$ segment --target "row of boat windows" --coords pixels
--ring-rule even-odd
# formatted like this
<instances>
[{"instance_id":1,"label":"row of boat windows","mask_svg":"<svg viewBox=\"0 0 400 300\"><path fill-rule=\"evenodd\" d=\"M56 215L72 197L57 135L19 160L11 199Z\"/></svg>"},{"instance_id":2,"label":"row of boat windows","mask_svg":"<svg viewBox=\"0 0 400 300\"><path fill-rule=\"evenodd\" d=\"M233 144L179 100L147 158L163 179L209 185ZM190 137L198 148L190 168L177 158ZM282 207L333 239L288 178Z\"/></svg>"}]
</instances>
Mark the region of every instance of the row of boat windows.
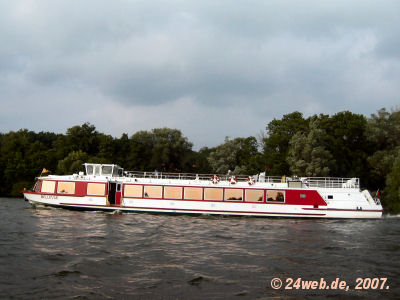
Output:
<instances>
[{"instance_id":1,"label":"row of boat windows","mask_svg":"<svg viewBox=\"0 0 400 300\"><path fill-rule=\"evenodd\" d=\"M227 201L243 201L244 198L246 202L264 202L264 190L252 189L242 189L238 188L234 189L228 188L186 187L166 186L129 185L125 185L124 190L124 197L161 199L159 198L170 199L203 200L220 201L224 200ZM285 191L281 190L268 190L266 193L267 201L274 202L285 202Z\"/></svg>"},{"instance_id":2,"label":"row of boat windows","mask_svg":"<svg viewBox=\"0 0 400 300\"><path fill-rule=\"evenodd\" d=\"M86 167L86 171L87 175L91 175L100 176L98 175L107 176L112 176L110 175L117 176L122 176L123 169L118 167L119 166L111 165L107 165L87 164Z\"/></svg>"},{"instance_id":3,"label":"row of boat windows","mask_svg":"<svg viewBox=\"0 0 400 300\"><path fill-rule=\"evenodd\" d=\"M106 191L106 185L103 183L87 183L87 195L97 195L101 196L105 195ZM54 193L56 186L56 181L49 181L45 180L41 182L38 182L35 188L35 191L40 191L44 193ZM65 182L59 181L57 185L57 194L75 194L75 182Z\"/></svg>"},{"instance_id":4,"label":"row of boat windows","mask_svg":"<svg viewBox=\"0 0 400 300\"><path fill-rule=\"evenodd\" d=\"M125 197L137 198L172 199L202 200L221 201L243 201L244 198L246 202L264 202L264 190L255 189L225 188L189 187L164 186L144 185L125 185L123 195ZM102 183L87 183L87 195L96 195L103 196L106 192L106 184ZM35 188L36 191L40 191L44 193L54 193L56 186L56 181L50 181L44 180L38 182ZM266 196L268 202L285 202L285 191L281 190L266 190ZM57 185L57 194L75 194L75 182L67 182L59 181Z\"/></svg>"}]
</instances>

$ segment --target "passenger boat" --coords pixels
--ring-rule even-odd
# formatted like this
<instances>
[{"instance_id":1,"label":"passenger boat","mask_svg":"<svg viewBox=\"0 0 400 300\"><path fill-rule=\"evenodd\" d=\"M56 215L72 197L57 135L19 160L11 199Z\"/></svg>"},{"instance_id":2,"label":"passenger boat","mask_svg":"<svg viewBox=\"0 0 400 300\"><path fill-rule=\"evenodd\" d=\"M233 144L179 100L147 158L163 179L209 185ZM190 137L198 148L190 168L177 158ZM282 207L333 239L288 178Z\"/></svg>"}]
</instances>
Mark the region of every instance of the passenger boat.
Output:
<instances>
[{"instance_id":1,"label":"passenger boat","mask_svg":"<svg viewBox=\"0 0 400 300\"><path fill-rule=\"evenodd\" d=\"M150 172L129 172L114 164L104 164L84 163L85 171L70 175L51 175L38 177L34 187L31 191L23 190L24 198L33 204L40 204L58 207L91 210L144 212L159 213L215 214L222 215L300 217L327 218L380 218L383 210L379 199L373 198L367 190L361 191L359 178L270 177L263 173L252 176L186 174Z\"/></svg>"}]
</instances>

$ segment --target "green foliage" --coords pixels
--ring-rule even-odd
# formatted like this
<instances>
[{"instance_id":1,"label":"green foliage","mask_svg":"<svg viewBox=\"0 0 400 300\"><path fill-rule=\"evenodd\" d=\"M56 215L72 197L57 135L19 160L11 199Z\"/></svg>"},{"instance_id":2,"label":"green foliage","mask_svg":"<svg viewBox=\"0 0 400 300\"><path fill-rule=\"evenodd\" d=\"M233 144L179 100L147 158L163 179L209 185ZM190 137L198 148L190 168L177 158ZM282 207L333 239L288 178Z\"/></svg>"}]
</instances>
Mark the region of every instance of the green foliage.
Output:
<instances>
[{"instance_id":1,"label":"green foliage","mask_svg":"<svg viewBox=\"0 0 400 300\"><path fill-rule=\"evenodd\" d=\"M346 111L338 113L329 118L321 121L321 126L326 132L329 139L329 145L328 149L336 160L336 162L330 172L330 176L345 177L359 177L364 178L367 176L368 170L366 166L366 160L368 156L367 142L365 132L367 120L364 116Z\"/></svg>"},{"instance_id":2,"label":"green foliage","mask_svg":"<svg viewBox=\"0 0 400 300\"><path fill-rule=\"evenodd\" d=\"M264 151L266 170L269 175L284 175L290 173L290 167L286 160L289 149L289 143L293 136L298 132L303 133L308 129L308 121L304 119L302 113L298 112L294 112L283 116L282 120L277 120L275 119L268 124L267 129L268 137L264 141Z\"/></svg>"},{"instance_id":3,"label":"green foliage","mask_svg":"<svg viewBox=\"0 0 400 300\"><path fill-rule=\"evenodd\" d=\"M80 150L90 155L94 155L98 154L100 141L99 133L96 131L95 126L89 123L85 123L81 126L76 126L72 127L67 130L66 138L67 144L71 149L71 150L76 151Z\"/></svg>"},{"instance_id":4,"label":"green foliage","mask_svg":"<svg viewBox=\"0 0 400 300\"><path fill-rule=\"evenodd\" d=\"M189 142L186 137L183 137L181 131L176 129L162 128L152 129L152 158L150 164L154 169L165 171L181 171L189 168L190 162L189 163L192 151L192 143Z\"/></svg>"},{"instance_id":5,"label":"green foliage","mask_svg":"<svg viewBox=\"0 0 400 300\"><path fill-rule=\"evenodd\" d=\"M195 172L198 173L204 174L208 174L212 172L212 169L208 160L210 153L214 150L207 147L203 147L195 154L194 159L195 162L192 166Z\"/></svg>"},{"instance_id":6,"label":"green foliage","mask_svg":"<svg viewBox=\"0 0 400 300\"><path fill-rule=\"evenodd\" d=\"M370 119L368 120L367 129L367 134L368 138L373 144L376 150L391 149L395 147L400 146L400 110L392 111L392 113L387 112L385 108L383 108L378 111L378 114L372 114Z\"/></svg>"},{"instance_id":7,"label":"green foliage","mask_svg":"<svg viewBox=\"0 0 400 300\"><path fill-rule=\"evenodd\" d=\"M238 138L231 140L228 138L225 139L225 143L215 148L209 153L208 160L209 164L214 172L220 174L227 174L229 170L234 174L255 174L259 172L262 166L262 156L258 151L258 144L255 137L251 137L247 138Z\"/></svg>"},{"instance_id":8,"label":"green foliage","mask_svg":"<svg viewBox=\"0 0 400 300\"><path fill-rule=\"evenodd\" d=\"M150 165L150 160L152 156L153 142L152 133L147 131L139 131L132 136L130 140L130 152L127 158L126 168L131 170L136 169L142 171L151 171L152 169Z\"/></svg>"},{"instance_id":9,"label":"green foliage","mask_svg":"<svg viewBox=\"0 0 400 300\"><path fill-rule=\"evenodd\" d=\"M299 176L329 176L330 167L335 163L329 150L327 150L328 142L326 131L320 128L319 121L317 118L309 121L309 129L308 133L297 132L292 138L289 143L290 145L287 161L289 163L291 174Z\"/></svg>"},{"instance_id":10,"label":"green foliage","mask_svg":"<svg viewBox=\"0 0 400 300\"><path fill-rule=\"evenodd\" d=\"M13 184L10 192L10 196L15 197L17 197L21 195L21 191L25 190L23 189L30 190L28 189L32 188L32 181L24 180L20 181L18 181Z\"/></svg>"},{"instance_id":11,"label":"green foliage","mask_svg":"<svg viewBox=\"0 0 400 300\"><path fill-rule=\"evenodd\" d=\"M182 132L176 129L162 128L158 128L151 131L141 131L136 133L131 137L130 152L127 158L127 168L136 169L144 171L158 170L161 171L190 171L194 162L193 156L192 145L186 137L182 136Z\"/></svg>"},{"instance_id":12,"label":"green foliage","mask_svg":"<svg viewBox=\"0 0 400 300\"><path fill-rule=\"evenodd\" d=\"M367 162L370 167L371 183L371 187L377 189L385 185L385 180L387 175L391 170L393 166L395 159L399 155L400 151L400 147L395 147L397 148L381 150L377 151L367 158Z\"/></svg>"},{"instance_id":13,"label":"green foliage","mask_svg":"<svg viewBox=\"0 0 400 300\"><path fill-rule=\"evenodd\" d=\"M386 187L384 193L383 204L386 210L392 213L400 213L400 153L396 159L394 163L391 171L388 175L386 181Z\"/></svg>"},{"instance_id":14,"label":"green foliage","mask_svg":"<svg viewBox=\"0 0 400 300\"><path fill-rule=\"evenodd\" d=\"M50 168L55 160L50 147L57 138L56 134L43 132L37 133L24 129L16 132L11 131L10 133L0 135L0 169L1 167L0 178L1 182L0 189L0 195L14 195L19 188L30 187L32 184L25 184L29 182L33 183L35 177L39 175L43 167ZM17 185L18 181L22 183Z\"/></svg>"},{"instance_id":15,"label":"green foliage","mask_svg":"<svg viewBox=\"0 0 400 300\"><path fill-rule=\"evenodd\" d=\"M384 186L386 175L391 171L394 162L400 150L400 111L392 111L392 113L388 112L383 108L378 111L378 114L372 114L367 124L366 133L371 147L374 153L368 157L368 164L371 170L372 176L371 181L371 185L374 189Z\"/></svg>"},{"instance_id":16,"label":"green foliage","mask_svg":"<svg viewBox=\"0 0 400 300\"><path fill-rule=\"evenodd\" d=\"M82 165L86 162L88 162L88 155L84 152L81 150L77 150L79 151L73 151L68 154L65 158L59 161L57 168L57 173L60 174L69 174L76 173L80 171L84 171Z\"/></svg>"}]
</instances>

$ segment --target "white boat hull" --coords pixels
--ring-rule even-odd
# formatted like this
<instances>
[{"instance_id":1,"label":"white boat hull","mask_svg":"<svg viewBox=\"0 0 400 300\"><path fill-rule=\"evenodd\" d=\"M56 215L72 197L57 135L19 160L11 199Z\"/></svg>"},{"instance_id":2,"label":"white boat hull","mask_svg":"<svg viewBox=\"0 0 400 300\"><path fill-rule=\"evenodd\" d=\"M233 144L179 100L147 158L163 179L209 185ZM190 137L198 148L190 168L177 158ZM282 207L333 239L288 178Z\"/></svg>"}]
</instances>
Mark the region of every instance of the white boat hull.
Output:
<instances>
[{"instance_id":1,"label":"white boat hull","mask_svg":"<svg viewBox=\"0 0 400 300\"><path fill-rule=\"evenodd\" d=\"M379 201L372 198L368 191L360 191L358 178L276 178L261 176L251 176L239 178L233 176L221 178L217 175L180 174L136 173L123 173L123 169L115 165L85 164L87 174L60 175L54 175L39 177L33 191L23 191L24 197L33 204L40 204L68 208L92 210L163 213L207 214L269 217L273 216L284 217L337 218L381 218L383 210Z\"/></svg>"},{"instance_id":2,"label":"white boat hull","mask_svg":"<svg viewBox=\"0 0 400 300\"><path fill-rule=\"evenodd\" d=\"M382 210L379 206L360 209L352 208L337 208L333 207L319 208L314 208L311 206L276 204L254 203L237 203L215 202L186 201L182 200L177 201L171 200L147 199L126 199L122 201L121 205L111 205L107 204L107 197L82 197L60 196L47 196L36 194L25 194L25 198L32 204L36 204L73 209L90 210L133 212L166 213L191 214L222 215L247 216L270 217L335 218L380 218L382 215Z\"/></svg>"}]
</instances>

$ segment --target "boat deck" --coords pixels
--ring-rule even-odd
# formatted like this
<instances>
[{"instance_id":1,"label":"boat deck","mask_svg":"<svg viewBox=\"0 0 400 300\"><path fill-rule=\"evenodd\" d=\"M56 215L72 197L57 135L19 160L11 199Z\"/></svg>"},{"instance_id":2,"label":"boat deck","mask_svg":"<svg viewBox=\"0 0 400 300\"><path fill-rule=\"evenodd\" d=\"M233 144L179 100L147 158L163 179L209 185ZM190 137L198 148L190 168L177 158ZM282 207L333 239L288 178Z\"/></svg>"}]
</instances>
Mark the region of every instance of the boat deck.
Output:
<instances>
[{"instance_id":1,"label":"boat deck","mask_svg":"<svg viewBox=\"0 0 400 300\"><path fill-rule=\"evenodd\" d=\"M265 183L286 183L290 185L297 182L307 187L324 188L360 188L360 182L359 178L322 177L306 177L266 176L262 173L257 175L246 175L212 174L177 173L161 172L151 172L129 171L125 171L125 176L132 178L164 179L183 180L188 180L209 181L212 176L218 176L221 181L229 181L230 176L235 176L238 182L245 182L249 177L253 177L256 182Z\"/></svg>"}]
</instances>

